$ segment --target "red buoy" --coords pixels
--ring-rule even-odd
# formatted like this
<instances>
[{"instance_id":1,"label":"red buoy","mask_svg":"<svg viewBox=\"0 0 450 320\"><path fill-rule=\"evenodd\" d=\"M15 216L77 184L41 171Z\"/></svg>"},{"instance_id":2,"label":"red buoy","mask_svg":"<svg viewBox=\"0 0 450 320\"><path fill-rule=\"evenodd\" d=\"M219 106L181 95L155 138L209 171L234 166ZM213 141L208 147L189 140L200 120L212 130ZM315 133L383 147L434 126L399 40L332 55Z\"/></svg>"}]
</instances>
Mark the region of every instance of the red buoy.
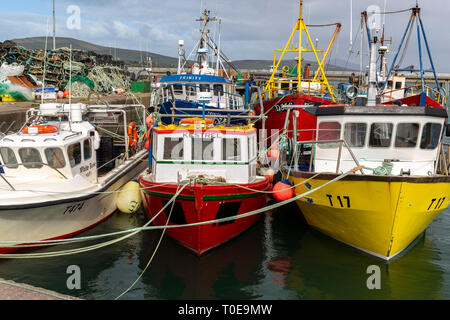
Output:
<instances>
[{"instance_id":1,"label":"red buoy","mask_svg":"<svg viewBox=\"0 0 450 320\"><path fill-rule=\"evenodd\" d=\"M146 140L144 145L147 150L149 150L149 140Z\"/></svg>"},{"instance_id":2,"label":"red buoy","mask_svg":"<svg viewBox=\"0 0 450 320\"><path fill-rule=\"evenodd\" d=\"M292 187L285 179L284 181L277 182L273 188L274 193L273 194L274 199L280 202L285 201L292 198L294 195L294 191Z\"/></svg>"}]
</instances>

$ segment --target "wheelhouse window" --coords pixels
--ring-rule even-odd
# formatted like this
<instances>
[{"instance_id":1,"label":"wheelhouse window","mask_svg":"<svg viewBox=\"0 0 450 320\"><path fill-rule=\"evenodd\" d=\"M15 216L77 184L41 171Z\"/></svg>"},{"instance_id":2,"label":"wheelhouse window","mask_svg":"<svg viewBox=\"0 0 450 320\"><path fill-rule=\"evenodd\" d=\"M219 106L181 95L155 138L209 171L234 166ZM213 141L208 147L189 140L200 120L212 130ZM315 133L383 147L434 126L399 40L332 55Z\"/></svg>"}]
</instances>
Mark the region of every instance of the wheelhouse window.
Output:
<instances>
[{"instance_id":1,"label":"wheelhouse window","mask_svg":"<svg viewBox=\"0 0 450 320\"><path fill-rule=\"evenodd\" d=\"M188 85L187 87L186 85L186 90L188 98L189 97L196 96L196 87L192 85Z\"/></svg>"},{"instance_id":2,"label":"wheelhouse window","mask_svg":"<svg viewBox=\"0 0 450 320\"><path fill-rule=\"evenodd\" d=\"M199 87L199 91L202 92L210 92L210 85L208 84L200 84Z\"/></svg>"},{"instance_id":3,"label":"wheelhouse window","mask_svg":"<svg viewBox=\"0 0 450 320\"><path fill-rule=\"evenodd\" d=\"M180 84L176 84L174 85L173 86L174 94L177 95L183 95L183 86Z\"/></svg>"},{"instance_id":4,"label":"wheelhouse window","mask_svg":"<svg viewBox=\"0 0 450 320\"><path fill-rule=\"evenodd\" d=\"M91 158L92 156L92 150L91 143L90 139L85 139L87 140L84 140L83 144L84 160L87 160Z\"/></svg>"},{"instance_id":5,"label":"wheelhouse window","mask_svg":"<svg viewBox=\"0 0 450 320\"><path fill-rule=\"evenodd\" d=\"M214 160L214 140L212 139L198 138L193 138L192 141L192 160Z\"/></svg>"},{"instance_id":6,"label":"wheelhouse window","mask_svg":"<svg viewBox=\"0 0 450 320\"><path fill-rule=\"evenodd\" d=\"M348 144L351 147L355 147L360 148L365 146L365 142L367 133L367 124L365 123L346 123L344 132L345 140Z\"/></svg>"},{"instance_id":7,"label":"wheelhouse window","mask_svg":"<svg viewBox=\"0 0 450 320\"><path fill-rule=\"evenodd\" d=\"M438 146L442 130L442 125L438 123L426 123L423 129L421 140L420 148L422 149L426 149L430 150L434 149Z\"/></svg>"},{"instance_id":8,"label":"wheelhouse window","mask_svg":"<svg viewBox=\"0 0 450 320\"><path fill-rule=\"evenodd\" d=\"M38 150L34 148L22 148L20 149L19 150L19 155L21 159L21 161L26 168L43 168L41 156Z\"/></svg>"},{"instance_id":9,"label":"wheelhouse window","mask_svg":"<svg viewBox=\"0 0 450 320\"><path fill-rule=\"evenodd\" d=\"M81 163L81 145L80 143L77 143L70 145L67 150L68 150L68 154L69 160L71 167L75 167L77 165Z\"/></svg>"},{"instance_id":10,"label":"wheelhouse window","mask_svg":"<svg viewBox=\"0 0 450 320\"><path fill-rule=\"evenodd\" d=\"M341 124L338 122L322 122L319 124L318 141L331 141L340 140L341 130ZM320 147L323 148L335 148L339 146L339 142L329 142L327 143L320 143Z\"/></svg>"},{"instance_id":11,"label":"wheelhouse window","mask_svg":"<svg viewBox=\"0 0 450 320\"><path fill-rule=\"evenodd\" d=\"M369 140L369 146L375 148L388 148L391 144L393 128L393 124L389 123L372 123L371 128Z\"/></svg>"},{"instance_id":12,"label":"wheelhouse window","mask_svg":"<svg viewBox=\"0 0 450 320\"><path fill-rule=\"evenodd\" d=\"M1 149L0 147L0 152L3 160L3 164L8 168L13 169L18 168L18 164L14 151L10 148L6 147L2 147Z\"/></svg>"},{"instance_id":13,"label":"wheelhouse window","mask_svg":"<svg viewBox=\"0 0 450 320\"><path fill-rule=\"evenodd\" d=\"M420 125L416 123L401 123L397 125L397 130L395 143L395 147L400 148L412 148L416 147L417 144Z\"/></svg>"},{"instance_id":14,"label":"wheelhouse window","mask_svg":"<svg viewBox=\"0 0 450 320\"><path fill-rule=\"evenodd\" d=\"M61 149L59 148L49 148L45 149L45 154L47 161L48 165L53 168L60 169L60 168L64 168L66 164L65 162L64 155Z\"/></svg>"},{"instance_id":15,"label":"wheelhouse window","mask_svg":"<svg viewBox=\"0 0 450 320\"><path fill-rule=\"evenodd\" d=\"M183 160L184 158L184 153L183 138L166 137L165 139L164 137L164 142L163 159L168 160Z\"/></svg>"},{"instance_id":16,"label":"wheelhouse window","mask_svg":"<svg viewBox=\"0 0 450 320\"><path fill-rule=\"evenodd\" d=\"M224 95L224 91L223 86L222 84L215 84L214 86L213 84L214 95L216 96L220 96L220 97Z\"/></svg>"},{"instance_id":17,"label":"wheelhouse window","mask_svg":"<svg viewBox=\"0 0 450 320\"><path fill-rule=\"evenodd\" d=\"M241 159L241 151L240 142L238 138L225 138L224 140L223 138L222 151L222 159L225 161L240 161Z\"/></svg>"}]
</instances>

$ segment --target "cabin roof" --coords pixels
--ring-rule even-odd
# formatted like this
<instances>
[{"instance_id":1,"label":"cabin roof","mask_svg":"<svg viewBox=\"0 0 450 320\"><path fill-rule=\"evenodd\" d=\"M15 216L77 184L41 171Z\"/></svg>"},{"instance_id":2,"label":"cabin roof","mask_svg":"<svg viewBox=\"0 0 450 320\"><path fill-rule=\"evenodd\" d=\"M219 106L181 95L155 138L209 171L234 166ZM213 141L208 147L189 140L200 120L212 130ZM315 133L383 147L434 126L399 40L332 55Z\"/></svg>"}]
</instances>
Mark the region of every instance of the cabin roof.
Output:
<instances>
[{"instance_id":1,"label":"cabin roof","mask_svg":"<svg viewBox=\"0 0 450 320\"><path fill-rule=\"evenodd\" d=\"M330 106L324 107L320 106L318 107L314 107L306 108L305 111L315 116L325 116L348 115L381 116L379 115L400 116L410 115L413 116L428 116L442 118L448 118L447 110L440 108L421 107L403 106Z\"/></svg>"},{"instance_id":2,"label":"cabin roof","mask_svg":"<svg viewBox=\"0 0 450 320\"><path fill-rule=\"evenodd\" d=\"M231 81L226 79L226 78L219 76L204 75L188 74L181 74L179 75L175 75L165 76L161 78L160 82L206 82L227 83L231 83Z\"/></svg>"},{"instance_id":3,"label":"cabin roof","mask_svg":"<svg viewBox=\"0 0 450 320\"><path fill-rule=\"evenodd\" d=\"M195 124L183 125L176 125L172 124L168 125L163 125L161 124L157 127L152 129L157 133L162 134L182 132L203 132L201 133L209 132L218 132L230 134L249 134L257 131L252 125L240 126L235 126L213 125L206 125L206 127L201 129L196 128Z\"/></svg>"}]
</instances>

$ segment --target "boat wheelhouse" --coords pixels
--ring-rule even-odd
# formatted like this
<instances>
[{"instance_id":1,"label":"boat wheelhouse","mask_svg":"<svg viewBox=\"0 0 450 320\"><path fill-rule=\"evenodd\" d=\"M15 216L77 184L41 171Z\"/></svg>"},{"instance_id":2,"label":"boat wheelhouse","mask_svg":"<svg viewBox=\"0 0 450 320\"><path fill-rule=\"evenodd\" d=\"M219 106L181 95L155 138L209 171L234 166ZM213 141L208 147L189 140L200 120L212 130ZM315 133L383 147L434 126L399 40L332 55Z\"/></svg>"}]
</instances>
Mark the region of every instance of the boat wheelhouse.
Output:
<instances>
[{"instance_id":1,"label":"boat wheelhouse","mask_svg":"<svg viewBox=\"0 0 450 320\"><path fill-rule=\"evenodd\" d=\"M230 221L183 227L187 224L210 221L234 216L264 207L266 202L266 192L269 188L269 178L257 175L257 140L256 129L251 126L226 126L208 125L199 118L194 124L168 125L161 125L153 129L152 172L140 175L140 183L143 190L145 208L149 217L158 225L167 224L178 227L165 230L170 236L195 253L200 255L240 234L254 223L260 215L234 219ZM172 210L165 209L162 214L158 214L184 183L188 185L178 197Z\"/></svg>"},{"instance_id":2,"label":"boat wheelhouse","mask_svg":"<svg viewBox=\"0 0 450 320\"><path fill-rule=\"evenodd\" d=\"M18 245L0 245L0 253L9 252L36 241L66 238L90 228L110 216L117 208L116 203L117 191L126 183L145 169L144 160L147 154L141 143L133 149L126 143L115 143L113 137L101 136L98 132L99 126L94 126L87 118L91 116L94 118L103 115L121 117L125 127L126 117L125 106L86 106L82 104L69 104L49 103L28 111L25 125L18 132L7 134L0 139L0 154L1 158L0 185L2 191L0 195L0 241L13 242ZM144 113L145 106L136 106ZM120 155L113 155L120 150Z\"/></svg>"},{"instance_id":3,"label":"boat wheelhouse","mask_svg":"<svg viewBox=\"0 0 450 320\"><path fill-rule=\"evenodd\" d=\"M238 93L236 82L227 72L222 61L223 56L219 48L209 36L208 22L217 21L217 18L210 18L210 11L204 10L202 19L196 20L202 23L200 40L197 49L197 60L190 68L186 67L189 62L189 57L185 57L183 48L184 40L179 40L179 58L178 71L176 75L168 75L160 79L160 88L156 93L156 98L152 100L156 105L156 110L163 115L172 115L172 117L163 117L162 122L166 124L177 123L183 118L178 115L199 116L203 114L224 116L229 115L240 116L249 112L249 108L245 106L247 101ZM210 65L212 55L217 58L215 68ZM232 119L232 123L236 124L243 121L243 117ZM222 123L219 117L214 120L216 124ZM248 85L245 92L250 92Z\"/></svg>"},{"instance_id":4,"label":"boat wheelhouse","mask_svg":"<svg viewBox=\"0 0 450 320\"><path fill-rule=\"evenodd\" d=\"M448 161L441 162L446 158L443 148L449 148L441 140L448 116L446 111L442 109L419 107L315 107L306 109L317 117L315 140L297 142L298 146L312 144L312 151L304 155L299 147L293 152L299 155L293 167L284 169L292 184L301 184L294 189L297 195L320 186L354 169L352 173L296 202L309 225L338 240L372 255L387 260L397 256L415 240L427 227L436 216L448 207L450 196L450 177L448 173Z\"/></svg>"}]
</instances>

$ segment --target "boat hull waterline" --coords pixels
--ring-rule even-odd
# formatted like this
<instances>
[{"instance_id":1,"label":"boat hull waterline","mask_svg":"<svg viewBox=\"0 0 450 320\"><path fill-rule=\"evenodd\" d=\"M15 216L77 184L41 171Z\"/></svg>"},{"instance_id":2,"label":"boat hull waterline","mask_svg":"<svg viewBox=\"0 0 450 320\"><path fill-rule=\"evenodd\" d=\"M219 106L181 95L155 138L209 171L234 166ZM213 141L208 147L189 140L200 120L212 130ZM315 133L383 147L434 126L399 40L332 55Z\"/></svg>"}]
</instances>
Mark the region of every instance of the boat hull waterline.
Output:
<instances>
[{"instance_id":1,"label":"boat hull waterline","mask_svg":"<svg viewBox=\"0 0 450 320\"><path fill-rule=\"evenodd\" d=\"M59 200L51 202L31 205L26 207L16 208L7 208L13 206L0 206L0 254L13 252L38 241L64 239L78 234L95 226L110 217L117 209L116 205L117 191L129 181L135 178L144 171L147 166L145 152L119 173L118 173L104 186L95 191L90 194L84 194L76 198L73 196L64 200ZM16 247L10 246L4 243L6 247L2 247L1 241L18 241L23 242Z\"/></svg>"},{"instance_id":2,"label":"boat hull waterline","mask_svg":"<svg viewBox=\"0 0 450 320\"><path fill-rule=\"evenodd\" d=\"M450 198L449 177L440 176L436 177L404 177L357 175L350 175L313 193L308 197L297 200L297 204L309 225L333 238L384 260L389 260L398 255L412 243L427 227L433 220L437 216L448 207ZM313 189L325 183L338 176L334 174L322 174L303 185L296 187L295 191L297 195ZM314 173L292 172L289 178L292 183L297 184L311 177Z\"/></svg>"},{"instance_id":3,"label":"boat hull waterline","mask_svg":"<svg viewBox=\"0 0 450 320\"><path fill-rule=\"evenodd\" d=\"M203 185L199 184L187 186L176 199L168 225L181 225L202 222L239 215L265 207L267 195L264 191L268 190L270 181L266 178L254 183L240 185L258 191L250 191L234 185ZM194 226L171 228L165 229L168 235L199 256L212 249L232 239L250 227L257 221L261 214L257 214L248 217L217 223ZM143 198L143 203L149 218L152 219L175 194L179 186L175 184L162 184L149 181L141 176L140 181ZM171 209L171 204L153 221L154 225L165 226Z\"/></svg>"}]
</instances>

